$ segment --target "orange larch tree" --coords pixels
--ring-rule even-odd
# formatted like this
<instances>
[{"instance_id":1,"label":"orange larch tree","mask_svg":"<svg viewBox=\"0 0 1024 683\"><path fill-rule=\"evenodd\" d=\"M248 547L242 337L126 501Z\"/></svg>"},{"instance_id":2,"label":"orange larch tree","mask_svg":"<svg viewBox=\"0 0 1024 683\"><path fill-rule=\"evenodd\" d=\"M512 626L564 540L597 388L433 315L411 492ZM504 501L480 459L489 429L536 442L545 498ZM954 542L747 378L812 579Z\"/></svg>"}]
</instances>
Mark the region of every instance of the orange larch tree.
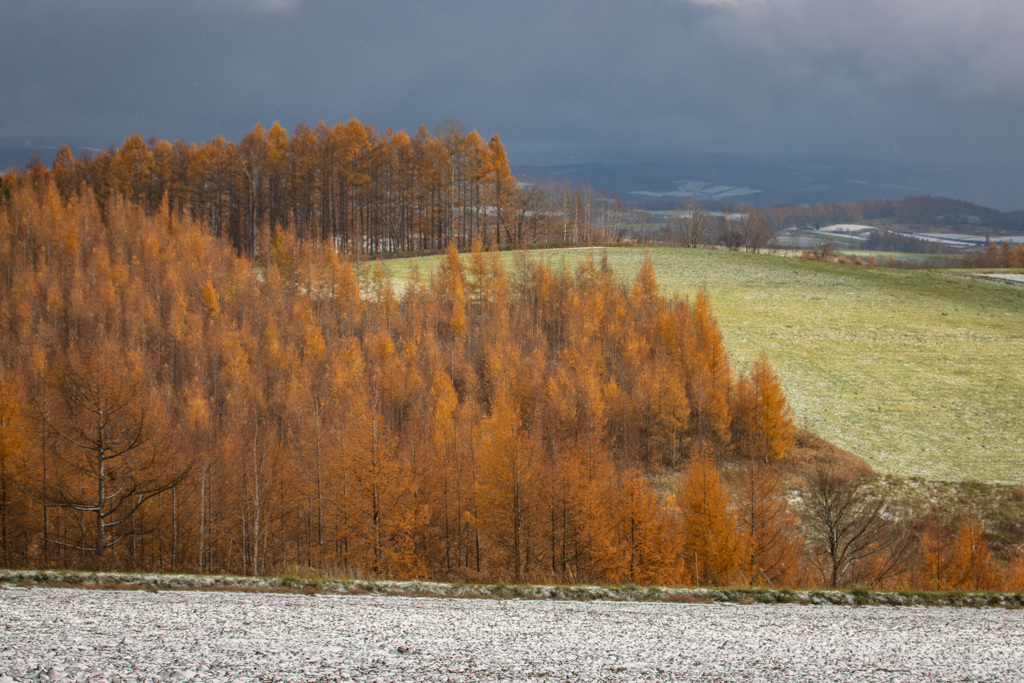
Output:
<instances>
[{"instance_id":1,"label":"orange larch tree","mask_svg":"<svg viewBox=\"0 0 1024 683\"><path fill-rule=\"evenodd\" d=\"M693 413L693 437L699 447L723 448L729 441L730 414L729 405L732 377L721 332L711 313L709 296L702 287L698 292L690 311L689 332L690 340L687 364L687 393Z\"/></svg>"},{"instance_id":2,"label":"orange larch tree","mask_svg":"<svg viewBox=\"0 0 1024 683\"><path fill-rule=\"evenodd\" d=\"M513 232L515 210L514 205L517 184L511 173L508 160L502 142L496 132L487 143L487 174L488 196L494 216L494 243L499 245L502 241L501 236L504 232L506 244L517 246L521 243L523 236Z\"/></svg>"},{"instance_id":3,"label":"orange larch tree","mask_svg":"<svg viewBox=\"0 0 1024 683\"><path fill-rule=\"evenodd\" d=\"M972 517L961 520L957 527L951 551L950 573L954 579L956 587L975 591L990 590L995 582L991 556L983 531L978 520Z\"/></svg>"},{"instance_id":4,"label":"orange larch tree","mask_svg":"<svg viewBox=\"0 0 1024 683\"><path fill-rule=\"evenodd\" d=\"M69 544L77 550L88 552L98 568L103 567L105 552L133 533L135 515L147 502L178 484L188 473L188 464L172 462L174 446L155 406L143 387L141 370L120 359L114 347L108 342L84 353L74 354L56 366L50 384L51 398L45 403L53 409L37 411L40 428L49 432L54 462L54 476L50 487L37 493L46 505L73 511L86 519L81 537Z\"/></svg>"},{"instance_id":5,"label":"orange larch tree","mask_svg":"<svg viewBox=\"0 0 1024 683\"><path fill-rule=\"evenodd\" d=\"M606 559L609 580L644 585L656 583L666 585L677 584L689 567L671 519L641 470L627 467L619 476L619 485L614 497L616 544Z\"/></svg>"},{"instance_id":6,"label":"orange larch tree","mask_svg":"<svg viewBox=\"0 0 1024 683\"><path fill-rule=\"evenodd\" d=\"M748 459L741 464L738 471L735 494L738 529L743 540L740 564L747 583L753 585L778 586L791 585L800 572L802 542L796 518L782 494L778 471L774 465L757 459Z\"/></svg>"},{"instance_id":7,"label":"orange larch tree","mask_svg":"<svg viewBox=\"0 0 1024 683\"><path fill-rule=\"evenodd\" d=\"M413 553L413 528L416 512L413 506L411 484L408 471L398 459L396 439L379 409L379 399L372 396L360 399L351 408L345 459L351 499L351 537L354 548L353 561L371 576L386 578L409 575L420 565Z\"/></svg>"},{"instance_id":8,"label":"orange larch tree","mask_svg":"<svg viewBox=\"0 0 1024 683\"><path fill-rule=\"evenodd\" d=\"M736 386L734 394L735 416L733 426L737 436L737 446L741 454L748 458L757 459L767 463L779 461L793 444L793 425L790 411L780 383L767 358L761 353L748 374L742 377Z\"/></svg>"},{"instance_id":9,"label":"orange larch tree","mask_svg":"<svg viewBox=\"0 0 1024 683\"><path fill-rule=\"evenodd\" d=\"M675 501L681 517L681 544L687 565L689 581L697 585L727 585L735 579L739 569L743 550L742 539L736 529L736 518L729 509L729 497L724 488L713 456L708 448L702 448L692 456L689 467L679 480Z\"/></svg>"},{"instance_id":10,"label":"orange larch tree","mask_svg":"<svg viewBox=\"0 0 1024 683\"><path fill-rule=\"evenodd\" d=\"M489 416L480 423L476 468L478 472L476 492L479 503L476 522L482 538L491 550L490 558L496 575L520 581L528 575L537 552L533 542L533 515L536 504L537 443L524 428L509 391L500 387L493 399Z\"/></svg>"},{"instance_id":11,"label":"orange larch tree","mask_svg":"<svg viewBox=\"0 0 1024 683\"><path fill-rule=\"evenodd\" d=\"M27 520L30 501L23 496L15 483L25 443L22 404L17 388L0 378L0 557L4 567L15 567L16 557L19 564L27 559L27 539L29 531Z\"/></svg>"},{"instance_id":12,"label":"orange larch tree","mask_svg":"<svg viewBox=\"0 0 1024 683\"><path fill-rule=\"evenodd\" d=\"M923 574L922 581L924 589L931 590L950 590L956 585L958 577L953 576L953 551L954 535L949 529L939 518L937 511L933 511L924 521L924 528L920 534L919 539L920 558Z\"/></svg>"}]
</instances>

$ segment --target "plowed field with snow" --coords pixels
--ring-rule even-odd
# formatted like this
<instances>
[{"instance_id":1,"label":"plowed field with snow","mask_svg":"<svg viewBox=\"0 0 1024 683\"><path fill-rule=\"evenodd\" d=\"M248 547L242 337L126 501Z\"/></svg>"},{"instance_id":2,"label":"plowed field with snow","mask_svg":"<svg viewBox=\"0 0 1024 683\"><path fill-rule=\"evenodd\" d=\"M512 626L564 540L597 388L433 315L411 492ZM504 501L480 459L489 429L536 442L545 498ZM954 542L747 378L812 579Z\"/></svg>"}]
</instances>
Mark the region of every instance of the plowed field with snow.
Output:
<instances>
[{"instance_id":1,"label":"plowed field with snow","mask_svg":"<svg viewBox=\"0 0 1024 683\"><path fill-rule=\"evenodd\" d=\"M1020 681L1024 676L1024 615L1019 611L1000 609L911 608L498 600L201 592L151 592L12 587L0 589L0 681L89 681L511 681L516 680L633 681L699 680L718 681Z\"/></svg>"}]
</instances>

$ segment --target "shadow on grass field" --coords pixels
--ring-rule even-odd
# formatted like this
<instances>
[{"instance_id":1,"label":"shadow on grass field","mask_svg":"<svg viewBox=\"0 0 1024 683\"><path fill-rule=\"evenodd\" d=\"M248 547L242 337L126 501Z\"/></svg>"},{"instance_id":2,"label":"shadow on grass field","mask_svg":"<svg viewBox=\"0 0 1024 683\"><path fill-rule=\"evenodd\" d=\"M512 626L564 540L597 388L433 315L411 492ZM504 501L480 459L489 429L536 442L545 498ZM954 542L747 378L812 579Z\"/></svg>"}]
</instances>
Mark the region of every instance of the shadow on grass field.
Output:
<instances>
[{"instance_id":1,"label":"shadow on grass field","mask_svg":"<svg viewBox=\"0 0 1024 683\"><path fill-rule=\"evenodd\" d=\"M1024 287L950 271L890 270L716 250L616 248L531 251L528 257L569 269L589 254L598 259L606 252L610 266L626 281L633 277L649 252L664 293L691 296L702 286L707 288L731 356L742 368L764 350L781 376L798 424L859 455L881 472L937 480L1024 483L1024 424L1019 420L1024 394ZM424 277L436 267L438 256L386 262L396 280L404 279L415 263ZM511 272L522 262L521 254L503 254Z\"/></svg>"}]
</instances>

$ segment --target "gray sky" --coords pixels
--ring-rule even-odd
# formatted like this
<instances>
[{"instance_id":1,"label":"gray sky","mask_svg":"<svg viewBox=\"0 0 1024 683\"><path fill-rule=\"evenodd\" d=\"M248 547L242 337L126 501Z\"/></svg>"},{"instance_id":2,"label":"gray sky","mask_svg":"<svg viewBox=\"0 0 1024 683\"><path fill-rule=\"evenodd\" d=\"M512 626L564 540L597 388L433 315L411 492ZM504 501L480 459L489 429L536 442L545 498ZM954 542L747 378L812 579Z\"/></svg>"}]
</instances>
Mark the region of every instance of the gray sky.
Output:
<instances>
[{"instance_id":1,"label":"gray sky","mask_svg":"<svg viewBox=\"0 0 1024 683\"><path fill-rule=\"evenodd\" d=\"M456 118L486 137L499 132L513 164L617 160L682 152L718 152L757 155L839 154L913 163L965 165L999 176L1009 189L1001 208L1024 208L1024 2L1017 0L521 0L344 2L335 0L0 0L0 137L49 135L114 142L132 134L202 141L218 134L237 140L256 123L334 122L355 117L378 128L414 128Z\"/></svg>"}]
</instances>

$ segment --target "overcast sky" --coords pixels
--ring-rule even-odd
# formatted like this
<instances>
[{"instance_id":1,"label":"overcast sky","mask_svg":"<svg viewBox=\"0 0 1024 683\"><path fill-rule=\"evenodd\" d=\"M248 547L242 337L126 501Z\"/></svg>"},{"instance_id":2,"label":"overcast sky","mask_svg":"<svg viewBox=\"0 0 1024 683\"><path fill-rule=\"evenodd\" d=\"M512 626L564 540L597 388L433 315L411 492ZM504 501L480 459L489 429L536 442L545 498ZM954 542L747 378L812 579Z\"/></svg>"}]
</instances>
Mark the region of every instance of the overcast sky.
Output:
<instances>
[{"instance_id":1,"label":"overcast sky","mask_svg":"<svg viewBox=\"0 0 1024 683\"><path fill-rule=\"evenodd\" d=\"M719 152L758 155L840 154L904 162L967 165L1011 175L1024 194L1024 7L1022 0L583 0L409 1L263 0L0 0L0 137L52 135L110 143L132 134L202 141L218 134L237 140L256 123L330 123L355 117L378 128L414 128L455 119L487 136L499 132L513 164L606 161L683 152Z\"/></svg>"}]
</instances>

